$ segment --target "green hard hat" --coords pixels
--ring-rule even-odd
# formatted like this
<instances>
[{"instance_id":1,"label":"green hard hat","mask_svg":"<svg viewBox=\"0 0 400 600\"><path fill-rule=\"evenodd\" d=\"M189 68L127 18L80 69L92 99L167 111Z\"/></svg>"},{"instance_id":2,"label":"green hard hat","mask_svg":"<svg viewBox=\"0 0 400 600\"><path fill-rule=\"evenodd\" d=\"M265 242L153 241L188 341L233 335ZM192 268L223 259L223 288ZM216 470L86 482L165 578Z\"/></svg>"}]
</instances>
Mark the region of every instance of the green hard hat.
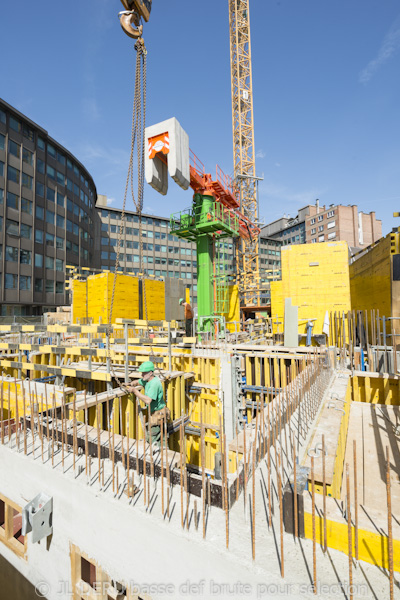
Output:
<instances>
[{"instance_id":1,"label":"green hard hat","mask_svg":"<svg viewBox=\"0 0 400 600\"><path fill-rule=\"evenodd\" d=\"M150 372L155 370L155 366L153 362L149 361L144 361L140 366L138 370L142 373Z\"/></svg>"},{"instance_id":2,"label":"green hard hat","mask_svg":"<svg viewBox=\"0 0 400 600\"><path fill-rule=\"evenodd\" d=\"M184 301L184 299L182 298L179 299L179 304L182 304Z\"/></svg>"}]
</instances>

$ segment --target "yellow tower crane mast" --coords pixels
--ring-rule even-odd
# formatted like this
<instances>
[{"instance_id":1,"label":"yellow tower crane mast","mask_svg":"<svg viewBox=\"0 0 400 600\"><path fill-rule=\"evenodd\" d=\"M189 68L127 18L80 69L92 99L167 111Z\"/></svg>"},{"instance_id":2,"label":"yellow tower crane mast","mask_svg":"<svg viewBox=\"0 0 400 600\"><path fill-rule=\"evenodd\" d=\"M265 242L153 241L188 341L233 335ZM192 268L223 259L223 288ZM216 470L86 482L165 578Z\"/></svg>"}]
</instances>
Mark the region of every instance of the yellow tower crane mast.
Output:
<instances>
[{"instance_id":1,"label":"yellow tower crane mast","mask_svg":"<svg viewBox=\"0 0 400 600\"><path fill-rule=\"evenodd\" d=\"M233 135L234 173L235 186L240 199L241 210L251 223L258 224L258 213L257 180L255 166L253 99L251 50L249 4L249 0L229 0L230 49ZM259 240L257 235L247 238L239 238L237 245L237 268L242 309L246 312L261 307L259 261Z\"/></svg>"}]
</instances>

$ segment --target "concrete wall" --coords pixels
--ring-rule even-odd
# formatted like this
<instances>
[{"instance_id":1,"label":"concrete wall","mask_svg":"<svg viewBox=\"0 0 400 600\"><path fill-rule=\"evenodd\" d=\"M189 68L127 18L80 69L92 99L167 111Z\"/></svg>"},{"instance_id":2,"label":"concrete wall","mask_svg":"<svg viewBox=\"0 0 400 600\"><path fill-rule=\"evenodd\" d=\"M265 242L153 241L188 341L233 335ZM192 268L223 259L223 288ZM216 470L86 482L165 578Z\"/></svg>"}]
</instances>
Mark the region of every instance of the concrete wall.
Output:
<instances>
[{"instance_id":1,"label":"concrete wall","mask_svg":"<svg viewBox=\"0 0 400 600\"><path fill-rule=\"evenodd\" d=\"M0 554L27 580L44 592L43 596L49 600L81 597L72 595L70 544L75 545L112 578L126 585L130 583L144 587L149 585L168 584L174 587L175 592L169 595L156 591L142 597L151 599L205 597L193 589L191 594L187 588L188 579L194 585L204 579L203 587L214 580L230 582L234 572L235 580L254 585L265 582L266 571L257 572L251 565L251 559L244 558L240 551L233 556L224 550L225 521L223 512L213 514L214 518L220 516L214 526L214 534L210 540L202 541L201 525L198 532L187 532L181 529L179 510L176 506L171 522L162 518L159 503L152 512L146 512L141 495L137 506L129 506L127 498L115 499L111 491L100 492L97 485L87 486L84 475L75 480L71 468L63 475L59 464L53 470L50 464L43 464L38 456L36 461L10 450L5 446L0 445L0 468L1 472L0 493L23 507L41 491L53 497L53 536L34 545L28 533L26 558L20 558L0 542ZM218 533L221 537L217 544L215 538ZM248 597L255 598L255 593Z\"/></svg>"}]
</instances>

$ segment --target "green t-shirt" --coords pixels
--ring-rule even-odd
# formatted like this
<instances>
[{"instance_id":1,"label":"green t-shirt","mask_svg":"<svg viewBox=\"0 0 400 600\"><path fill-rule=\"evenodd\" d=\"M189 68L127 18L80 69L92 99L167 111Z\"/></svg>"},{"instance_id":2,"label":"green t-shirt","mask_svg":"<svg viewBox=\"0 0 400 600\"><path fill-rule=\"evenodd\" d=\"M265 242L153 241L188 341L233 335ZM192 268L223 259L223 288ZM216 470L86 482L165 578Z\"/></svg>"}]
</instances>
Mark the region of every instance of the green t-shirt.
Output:
<instances>
[{"instance_id":1,"label":"green t-shirt","mask_svg":"<svg viewBox=\"0 0 400 600\"><path fill-rule=\"evenodd\" d=\"M150 405L150 410L151 414L165 407L166 405L164 398L163 390L161 382L159 378L155 376L150 381L146 382L142 379L139 380L139 383L144 386L144 394L153 400Z\"/></svg>"}]
</instances>

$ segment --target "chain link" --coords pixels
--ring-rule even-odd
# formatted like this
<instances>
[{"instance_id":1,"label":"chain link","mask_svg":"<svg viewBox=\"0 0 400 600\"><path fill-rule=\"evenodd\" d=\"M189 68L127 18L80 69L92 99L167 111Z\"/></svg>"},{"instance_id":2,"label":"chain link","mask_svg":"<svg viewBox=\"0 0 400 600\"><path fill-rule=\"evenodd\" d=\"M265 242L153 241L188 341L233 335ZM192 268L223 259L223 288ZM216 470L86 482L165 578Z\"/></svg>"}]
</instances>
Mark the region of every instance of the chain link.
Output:
<instances>
[{"instance_id":1,"label":"chain link","mask_svg":"<svg viewBox=\"0 0 400 600\"><path fill-rule=\"evenodd\" d=\"M143 247L143 226L142 217L145 171L145 135L147 91L147 51L143 40L141 37L135 44L136 58L135 81L135 88L132 115L130 156L120 223L117 241L117 247L115 267L107 333L107 354L110 364L110 369L119 387L126 391L126 386L119 379L112 365L110 340L112 329L112 318L119 264L122 237L125 229L125 215L127 195L130 186L133 202L139 218L139 238L140 266L147 335L150 340L150 331L148 321L148 315L146 291L146 282L144 274ZM137 149L137 196L135 200L133 172L134 153L135 144ZM150 355L154 358L153 344L150 342ZM156 365L157 371L161 374L160 368ZM125 360L129 360L126 355Z\"/></svg>"}]
</instances>

